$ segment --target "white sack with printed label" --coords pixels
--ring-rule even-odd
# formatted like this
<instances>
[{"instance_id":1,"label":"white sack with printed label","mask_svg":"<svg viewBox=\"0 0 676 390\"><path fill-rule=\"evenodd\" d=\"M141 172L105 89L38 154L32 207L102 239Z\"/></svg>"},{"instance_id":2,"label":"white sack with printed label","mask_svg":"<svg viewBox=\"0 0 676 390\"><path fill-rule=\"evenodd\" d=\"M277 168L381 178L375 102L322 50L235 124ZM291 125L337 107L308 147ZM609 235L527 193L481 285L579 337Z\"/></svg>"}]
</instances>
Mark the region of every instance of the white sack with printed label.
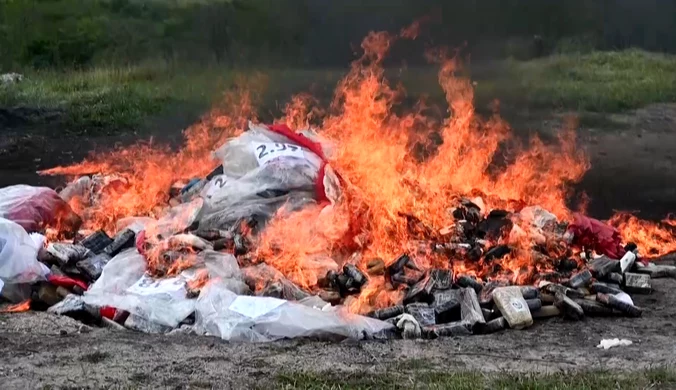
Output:
<instances>
[{"instance_id":1,"label":"white sack with printed label","mask_svg":"<svg viewBox=\"0 0 676 390\"><path fill-rule=\"evenodd\" d=\"M259 222L266 222L283 204L290 210L299 209L308 204L317 201L318 184L318 176L324 174L322 157L282 135L262 125L256 125L249 123L249 130L237 137L230 140L214 152L215 157L223 162L223 174L215 177L205 186L200 195L206 200L199 219L201 228L225 228L243 218L253 217ZM322 177L322 181L330 194L335 189L337 180L333 174L331 179ZM327 186L327 180L332 182Z\"/></svg>"},{"instance_id":2,"label":"white sack with printed label","mask_svg":"<svg viewBox=\"0 0 676 390\"><path fill-rule=\"evenodd\" d=\"M161 279L155 279L145 274L146 264L145 258L134 248L122 252L109 261L104 268L101 276L85 293L83 298L85 303L96 306L108 306L127 311L148 321L174 328L194 311L194 300L186 297L186 282L194 276L186 271L179 276Z\"/></svg>"}]
</instances>

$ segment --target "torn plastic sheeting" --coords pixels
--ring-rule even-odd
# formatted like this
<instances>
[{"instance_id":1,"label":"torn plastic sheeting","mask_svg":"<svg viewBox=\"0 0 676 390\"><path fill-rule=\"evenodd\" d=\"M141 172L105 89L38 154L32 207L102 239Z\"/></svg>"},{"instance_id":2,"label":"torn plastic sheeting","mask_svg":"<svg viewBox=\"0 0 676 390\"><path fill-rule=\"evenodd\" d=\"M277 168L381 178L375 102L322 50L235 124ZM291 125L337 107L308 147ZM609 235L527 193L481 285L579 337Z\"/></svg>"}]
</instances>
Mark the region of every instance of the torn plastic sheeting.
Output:
<instances>
[{"instance_id":1,"label":"torn plastic sheeting","mask_svg":"<svg viewBox=\"0 0 676 390\"><path fill-rule=\"evenodd\" d=\"M322 311L304 305L275 298L263 297L239 296L229 290L221 283L211 282L202 291L195 306L196 316L195 326L198 331L230 341L245 342L267 342L287 338L311 337L316 338L346 338L359 339L372 336L394 326L379 320L339 311Z\"/></svg>"},{"instance_id":2,"label":"torn plastic sheeting","mask_svg":"<svg viewBox=\"0 0 676 390\"><path fill-rule=\"evenodd\" d=\"M606 255L614 259L620 259L626 252L621 244L621 238L619 232L612 227L598 220L584 216L576 213L574 221L567 230L573 233L573 244L582 247L593 250L598 253Z\"/></svg>"},{"instance_id":3,"label":"torn plastic sheeting","mask_svg":"<svg viewBox=\"0 0 676 390\"><path fill-rule=\"evenodd\" d=\"M230 204L221 208L217 207L205 208L205 212L200 218L199 226L206 229L215 228L225 228L242 219L252 217L261 226L268 220L283 206L289 211L297 211L315 202L311 191L303 191L272 198L266 198L250 199L237 203Z\"/></svg>"},{"instance_id":4,"label":"torn plastic sheeting","mask_svg":"<svg viewBox=\"0 0 676 390\"><path fill-rule=\"evenodd\" d=\"M35 232L47 226L53 226L58 223L62 223L71 230L77 230L82 221L72 210L68 204L52 189L47 187L35 187L27 185L15 185L0 189L0 217L10 220L21 226L28 232Z\"/></svg>"},{"instance_id":5,"label":"torn plastic sheeting","mask_svg":"<svg viewBox=\"0 0 676 390\"><path fill-rule=\"evenodd\" d=\"M33 234L29 235L23 227L16 223L7 219L0 218L0 279L6 284L13 284L30 283L41 280L45 280L45 276L49 273L49 269L37 260L38 251L42 246L44 242L44 236L37 234Z\"/></svg>"},{"instance_id":6,"label":"torn plastic sheeting","mask_svg":"<svg viewBox=\"0 0 676 390\"><path fill-rule=\"evenodd\" d=\"M142 229L146 231L146 238L153 238L158 237L166 238L178 233L184 231L196 221L204 205L204 200L200 198L196 198L187 203L180 204L169 209L166 214L160 218L156 222L152 222L148 224Z\"/></svg>"},{"instance_id":7,"label":"torn plastic sheeting","mask_svg":"<svg viewBox=\"0 0 676 390\"><path fill-rule=\"evenodd\" d=\"M230 278L236 278L241 279L243 276L236 259L232 254L214 251L215 250L206 250L201 252L199 256L203 258L206 267L210 277Z\"/></svg>"}]
</instances>

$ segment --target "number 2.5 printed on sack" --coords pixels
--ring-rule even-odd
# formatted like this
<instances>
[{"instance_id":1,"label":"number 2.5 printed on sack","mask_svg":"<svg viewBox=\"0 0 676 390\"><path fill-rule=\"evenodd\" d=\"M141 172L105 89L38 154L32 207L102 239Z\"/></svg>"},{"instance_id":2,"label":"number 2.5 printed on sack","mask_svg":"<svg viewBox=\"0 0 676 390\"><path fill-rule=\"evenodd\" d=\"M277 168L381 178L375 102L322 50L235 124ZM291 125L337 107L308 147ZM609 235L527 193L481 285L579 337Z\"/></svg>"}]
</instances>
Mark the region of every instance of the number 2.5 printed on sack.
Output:
<instances>
[{"instance_id":1,"label":"number 2.5 printed on sack","mask_svg":"<svg viewBox=\"0 0 676 390\"><path fill-rule=\"evenodd\" d=\"M302 148L296 145L283 143L254 143L253 146L255 156L260 166L264 165L273 160L280 157L286 157L305 158L305 156Z\"/></svg>"}]
</instances>

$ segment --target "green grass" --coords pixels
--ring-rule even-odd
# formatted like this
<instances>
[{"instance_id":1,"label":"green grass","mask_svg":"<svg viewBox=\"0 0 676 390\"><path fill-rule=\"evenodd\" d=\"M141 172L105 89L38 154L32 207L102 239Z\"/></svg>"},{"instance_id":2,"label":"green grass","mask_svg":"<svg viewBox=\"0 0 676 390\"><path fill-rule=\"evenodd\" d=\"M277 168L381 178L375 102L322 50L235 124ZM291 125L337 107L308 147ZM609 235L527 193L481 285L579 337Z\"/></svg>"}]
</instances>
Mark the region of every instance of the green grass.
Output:
<instances>
[{"instance_id":1,"label":"green grass","mask_svg":"<svg viewBox=\"0 0 676 390\"><path fill-rule=\"evenodd\" d=\"M325 105L330 101L337 81L346 73L346 69L280 69L255 71L248 69L233 70L220 67L180 65L159 61L124 67L100 67L82 70L60 71L30 71L25 74L25 80L15 85L0 86L0 107L23 106L60 112L64 131L79 134L111 133L137 129L145 120L179 108L188 108L198 115L203 112L232 85L233 80L243 75L254 84L254 89L265 92L258 99L260 115L276 116L294 93L309 91ZM476 81L476 106L484 110L493 99L501 100L503 110L526 108L550 110L579 111L581 125L589 127L616 128L621 127L605 114L643 106L651 103L676 101L676 57L633 50L619 52L595 52L588 54L565 54L524 62L510 61L468 68L471 78ZM436 67L427 67L404 70L388 69L387 78L394 83L402 82L412 102L424 93L434 102L443 103L444 96L437 80Z\"/></svg>"},{"instance_id":2,"label":"green grass","mask_svg":"<svg viewBox=\"0 0 676 390\"><path fill-rule=\"evenodd\" d=\"M289 389L342 389L346 390L369 389L408 389L412 388L427 389L494 389L517 390L562 390L585 389L593 390L616 389L638 389L642 388L663 389L676 387L676 372L672 369L659 368L642 371L630 372L595 371L572 373L539 374L531 373L521 374L504 372L496 373L466 372L430 372L420 371L414 372L398 371L386 374L362 373L347 374L336 372L323 374L298 372L282 374L277 377L274 388Z\"/></svg>"},{"instance_id":3,"label":"green grass","mask_svg":"<svg viewBox=\"0 0 676 390\"><path fill-rule=\"evenodd\" d=\"M217 95L228 87L232 79L229 72L210 68L205 69L174 67L161 62L125 67L101 67L90 69L64 72L54 71L34 71L26 73L24 81L14 85L0 86L0 105L8 108L22 106L51 111L61 112L61 119L67 131L80 134L134 130L144 119L180 106L193 107L197 110L205 110Z\"/></svg>"},{"instance_id":4,"label":"green grass","mask_svg":"<svg viewBox=\"0 0 676 390\"><path fill-rule=\"evenodd\" d=\"M505 65L504 75L496 79L479 80L477 94L479 99L486 100L496 96L515 104L539 108L549 108L599 112L616 112L639 107L652 103L676 101L676 56L652 53L638 50L628 50L616 52L595 52L587 54L563 54L526 62L508 61Z\"/></svg>"}]
</instances>

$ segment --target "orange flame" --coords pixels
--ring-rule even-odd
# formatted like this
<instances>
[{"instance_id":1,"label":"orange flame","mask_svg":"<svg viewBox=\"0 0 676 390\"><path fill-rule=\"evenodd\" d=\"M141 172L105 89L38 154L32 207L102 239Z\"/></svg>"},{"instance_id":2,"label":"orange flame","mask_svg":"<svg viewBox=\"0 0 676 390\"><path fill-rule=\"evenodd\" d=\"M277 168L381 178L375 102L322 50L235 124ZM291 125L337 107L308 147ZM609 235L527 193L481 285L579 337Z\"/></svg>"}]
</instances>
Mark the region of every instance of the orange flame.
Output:
<instances>
[{"instance_id":1,"label":"orange flame","mask_svg":"<svg viewBox=\"0 0 676 390\"><path fill-rule=\"evenodd\" d=\"M657 224L649 221L641 220L628 213L618 212L607 222L618 230L623 238L626 242L632 242L637 244L643 256L653 257L660 256L676 251L676 220L673 215L666 218Z\"/></svg>"},{"instance_id":2,"label":"orange flame","mask_svg":"<svg viewBox=\"0 0 676 390\"><path fill-rule=\"evenodd\" d=\"M17 304L11 305L1 310L0 309L0 313L15 313L24 312L30 310L31 299L24 301Z\"/></svg>"},{"instance_id":3,"label":"orange flame","mask_svg":"<svg viewBox=\"0 0 676 390\"><path fill-rule=\"evenodd\" d=\"M93 174L100 174L107 178L116 178L105 184L98 200L91 204L79 197L74 198L70 203L74 210L81 213L86 221L83 227L95 230L102 229L114 234L116 221L124 217L135 216L149 216L157 218L163 214L164 209L158 206L168 204L171 185L180 180L186 181L195 177L203 177L217 166L218 162L213 160L211 152L228 138L239 134L245 121L255 117L250 92L237 90L226 95L224 100L228 110L223 112L217 108L203 118L201 122L190 127L184 133L186 140L183 148L176 152L165 146L155 144L151 141L124 148L119 148L109 153L94 155L81 163L66 167L58 167L42 171L41 174L75 176Z\"/></svg>"}]
</instances>

